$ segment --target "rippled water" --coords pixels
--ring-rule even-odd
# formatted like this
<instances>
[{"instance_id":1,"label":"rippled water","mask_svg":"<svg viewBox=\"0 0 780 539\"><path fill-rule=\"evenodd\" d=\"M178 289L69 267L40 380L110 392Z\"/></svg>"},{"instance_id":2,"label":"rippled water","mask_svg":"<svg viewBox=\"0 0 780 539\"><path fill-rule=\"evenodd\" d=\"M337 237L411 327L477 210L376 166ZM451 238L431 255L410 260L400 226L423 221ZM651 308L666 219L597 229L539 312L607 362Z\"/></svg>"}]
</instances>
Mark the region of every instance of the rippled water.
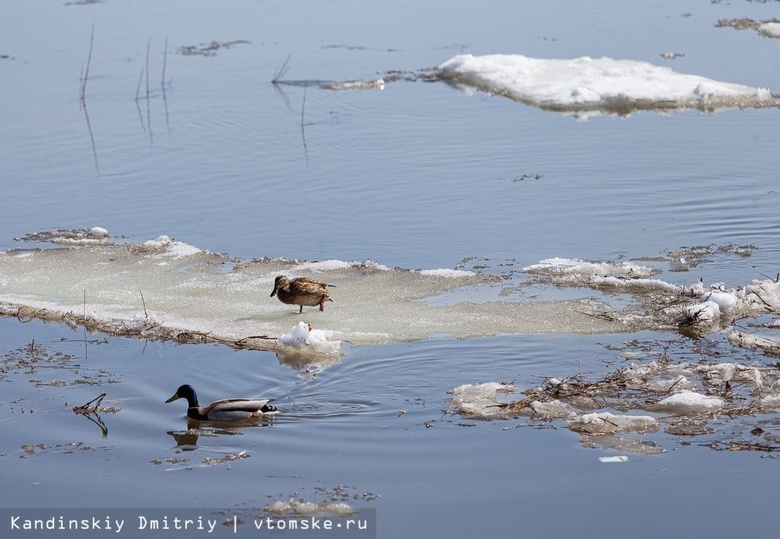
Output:
<instances>
[{"instance_id":1,"label":"rippled water","mask_svg":"<svg viewBox=\"0 0 780 539\"><path fill-rule=\"evenodd\" d=\"M607 260L659 256L684 246L752 245L750 258L717 251L693 271L663 275L678 284L723 281L733 287L776 272L780 241L777 133L780 119L775 109L596 117L583 121L479 93L467 96L441 83L393 82L381 90L326 91L312 85L273 86L269 81L289 55L288 81L375 79L390 70L417 70L440 64L455 54L504 52L543 57L609 56L669 65L678 71L778 90L780 78L770 67L778 41L714 25L720 17L773 18L773 4L672 2L627 5L622 2L477 3L455 6L448 3L233 3L197 2L12 3L2 10L1 71L0 172L6 203L0 218L0 249L42 246L13 239L42 230L103 226L119 238L138 243L165 234L210 251L241 258L372 260L393 268L449 268L472 256L489 271L507 274L552 255ZM238 351L215 345L180 345L91 335L86 352L81 329L0 319L1 354L37 343L50 353L72 354L79 368L53 369L20 365L0 377L2 507L259 506L297 494L312 502L342 483L358 498L354 505L378 509L379 537L553 535L616 536L619 529L642 536L769 532L773 461L752 452L715 452L685 438L662 434L663 456L633 456L626 464L604 465L565 428L512 428L527 421L486 422L446 414L451 389L465 383L513 380L527 388L545 376L576 375L580 368L596 377L621 363L617 352L606 349L636 335L502 336L462 340L440 335L417 343L346 347L340 362L318 373L292 370L270 352ZM269 425L225 431L206 430L194 446L177 446L176 436L188 430L182 403L162 404L181 382L194 384L204 402L230 396L274 396L286 413ZM100 395L122 411L101 416L109 433L70 409ZM209 57L176 54L180 46L248 39ZM93 21L96 33L84 112L79 103L79 73L86 61ZM645 332L641 339L674 338L676 353L693 355L702 342ZM134 100L150 41L150 99ZM204 468L202 460L243 452L251 457ZM165 38L168 42L165 95L160 88ZM672 63L658 55L671 51L686 54ZM739 353L743 361L769 361L762 356ZM567 293L539 288L550 300ZM100 385L72 382L83 375Z\"/></svg>"}]
</instances>

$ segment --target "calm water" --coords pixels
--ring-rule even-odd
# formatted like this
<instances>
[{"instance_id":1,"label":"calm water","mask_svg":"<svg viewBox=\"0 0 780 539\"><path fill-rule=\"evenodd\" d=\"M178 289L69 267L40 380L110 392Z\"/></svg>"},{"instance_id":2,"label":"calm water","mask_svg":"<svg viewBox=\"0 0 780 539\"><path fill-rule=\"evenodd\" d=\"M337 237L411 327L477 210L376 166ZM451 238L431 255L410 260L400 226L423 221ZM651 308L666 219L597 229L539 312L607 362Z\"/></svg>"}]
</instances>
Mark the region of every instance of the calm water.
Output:
<instances>
[{"instance_id":1,"label":"calm water","mask_svg":"<svg viewBox=\"0 0 780 539\"><path fill-rule=\"evenodd\" d=\"M584 122L482 94L465 96L441 83L395 82L383 89L339 92L268 82L289 55L288 80L375 79L389 70L415 70L438 65L455 54L505 52L541 57L609 56L669 65L678 71L762 87L780 89L780 71L773 69L780 41L714 26L719 18L771 19L778 14L772 3L589 2L383 3L346 1L320 6L302 2L112 2L67 6L60 2L17 2L4 6L0 30L0 83L0 177L6 202L0 218L0 249L20 246L14 238L42 230L103 225L114 235L140 242L165 234L205 249L242 258L367 259L405 268L453 267L466 257L482 257L493 270L509 259L522 266L550 256L608 259L654 256L688 245L754 245L751 258L719 253L690 273L665 275L676 283L723 281L732 287L776 271L780 248L777 109L596 117ZM8 371L0 381L2 507L257 507L296 495L315 502L340 484L358 496L355 506L378 509L379 537L561 536L612 537L629 530L636 536L769 532L775 461L750 452L718 452L662 434L665 455L632 458L626 465L604 465L565 428L512 428L525 422L474 422L442 413L450 401L446 391L464 383L515 379L526 388L544 375L576 375L580 359L587 373L603 374L618 356L604 347L634 336L511 336L461 341L443 337L417 343L348 348L342 362L313 377L282 365L272 353L234 351L223 347L150 343L114 338L85 347L80 329L0 319L3 354L34 343L74 356L79 368ZM162 404L185 381L198 388L204 402L227 396L275 396L287 413L272 425L200 437L194 450L182 451L173 436L187 430L182 403ZM109 434L69 409L102 393L122 411L102 416ZM179 47L247 39L210 57L177 55ZM77 96L93 22L96 34L83 113ZM149 41L150 99L134 100ZM251 457L215 466L193 467L243 450ZM659 58L664 51L686 54L672 63ZM69 384L81 376L93 377L100 385ZM681 352L697 345L675 336ZM159 85L166 58L165 96ZM30 454L23 446L45 444Z\"/></svg>"}]
</instances>

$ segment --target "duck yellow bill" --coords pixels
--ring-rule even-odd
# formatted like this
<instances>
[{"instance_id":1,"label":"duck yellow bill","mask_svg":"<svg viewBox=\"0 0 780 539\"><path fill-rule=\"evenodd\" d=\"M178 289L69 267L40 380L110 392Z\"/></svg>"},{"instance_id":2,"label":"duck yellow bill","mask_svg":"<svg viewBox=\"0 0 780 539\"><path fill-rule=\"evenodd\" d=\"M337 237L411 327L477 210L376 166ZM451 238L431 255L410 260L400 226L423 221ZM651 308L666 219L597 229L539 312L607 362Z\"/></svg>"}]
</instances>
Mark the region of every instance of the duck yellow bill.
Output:
<instances>
[{"instance_id":1,"label":"duck yellow bill","mask_svg":"<svg viewBox=\"0 0 780 539\"><path fill-rule=\"evenodd\" d=\"M177 392L175 394L165 401L165 403L169 403L174 401L180 398L180 397Z\"/></svg>"}]
</instances>

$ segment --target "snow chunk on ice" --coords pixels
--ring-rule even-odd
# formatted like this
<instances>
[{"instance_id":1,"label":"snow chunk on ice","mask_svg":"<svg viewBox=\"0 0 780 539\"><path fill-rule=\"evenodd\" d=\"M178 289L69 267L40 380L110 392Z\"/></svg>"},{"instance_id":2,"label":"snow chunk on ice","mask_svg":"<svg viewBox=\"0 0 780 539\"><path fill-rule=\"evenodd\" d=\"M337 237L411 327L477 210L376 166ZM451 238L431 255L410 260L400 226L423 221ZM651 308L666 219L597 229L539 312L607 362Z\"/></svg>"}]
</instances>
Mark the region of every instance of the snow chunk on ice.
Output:
<instances>
[{"instance_id":1,"label":"snow chunk on ice","mask_svg":"<svg viewBox=\"0 0 780 539\"><path fill-rule=\"evenodd\" d=\"M290 332L281 336L277 339L277 343L281 346L290 347L298 349L308 349L314 352L322 354L337 354L340 352L341 340L328 340L334 335L334 331L326 330L312 329L309 325L300 320L297 325L292 328Z\"/></svg>"},{"instance_id":2,"label":"snow chunk on ice","mask_svg":"<svg viewBox=\"0 0 780 539\"><path fill-rule=\"evenodd\" d=\"M738 299L735 292L716 291L707 292L701 296L702 302L713 302L717 304L721 312L725 312L734 308L737 304Z\"/></svg>"},{"instance_id":3,"label":"snow chunk on ice","mask_svg":"<svg viewBox=\"0 0 780 539\"><path fill-rule=\"evenodd\" d=\"M725 406L725 401L718 397L704 395L690 391L684 391L665 398L652 407L653 410L661 412L682 415L698 413L703 412L718 411Z\"/></svg>"},{"instance_id":4,"label":"snow chunk on ice","mask_svg":"<svg viewBox=\"0 0 780 539\"><path fill-rule=\"evenodd\" d=\"M720 309L719 304L713 301L706 301L704 302L687 306L682 309L682 315L684 319L690 322L710 322L720 318Z\"/></svg>"},{"instance_id":5,"label":"snow chunk on ice","mask_svg":"<svg viewBox=\"0 0 780 539\"><path fill-rule=\"evenodd\" d=\"M160 256L163 256L178 259L202 253L202 250L194 246L182 242L176 241L165 235L162 235L155 239L149 240L143 243L144 246L155 248L164 249Z\"/></svg>"},{"instance_id":6,"label":"snow chunk on ice","mask_svg":"<svg viewBox=\"0 0 780 539\"><path fill-rule=\"evenodd\" d=\"M607 58L541 59L509 54L494 54L478 56L464 54L455 56L439 66L438 74L443 79L471 86L545 109L564 111L602 110L625 113L638 109L661 109L698 107L767 106L774 102L769 90L713 80L700 76L678 73L665 66L658 66L645 62Z\"/></svg>"},{"instance_id":7,"label":"snow chunk on ice","mask_svg":"<svg viewBox=\"0 0 780 539\"><path fill-rule=\"evenodd\" d=\"M621 431L629 431L643 433L656 431L658 428L658 423L656 419L650 416L616 415L609 412L593 413L585 414L569 421L568 425L570 429L576 432L591 434L610 434Z\"/></svg>"}]
</instances>

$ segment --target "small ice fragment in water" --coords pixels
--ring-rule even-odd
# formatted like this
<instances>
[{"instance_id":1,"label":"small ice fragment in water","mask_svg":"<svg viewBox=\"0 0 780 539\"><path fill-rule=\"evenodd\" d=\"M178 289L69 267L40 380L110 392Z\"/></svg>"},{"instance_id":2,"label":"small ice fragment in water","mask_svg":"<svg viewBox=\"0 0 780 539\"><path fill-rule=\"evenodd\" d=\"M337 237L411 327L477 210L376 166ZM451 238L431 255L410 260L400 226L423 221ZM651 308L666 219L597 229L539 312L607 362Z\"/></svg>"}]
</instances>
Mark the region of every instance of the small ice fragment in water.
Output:
<instances>
[{"instance_id":1,"label":"small ice fragment in water","mask_svg":"<svg viewBox=\"0 0 780 539\"><path fill-rule=\"evenodd\" d=\"M100 227L95 226L97 227L92 227L89 231L89 235L93 237L100 238L107 238L109 235L107 229Z\"/></svg>"},{"instance_id":2,"label":"small ice fragment in water","mask_svg":"<svg viewBox=\"0 0 780 539\"><path fill-rule=\"evenodd\" d=\"M548 402L534 401L531 403L531 407L536 415L544 419L569 418L576 416L570 405L559 400L553 400Z\"/></svg>"},{"instance_id":3,"label":"small ice fragment in water","mask_svg":"<svg viewBox=\"0 0 780 539\"><path fill-rule=\"evenodd\" d=\"M570 429L577 432L593 434L609 434L621 431L630 431L643 433L658 430L658 424L656 419L650 416L617 415L607 412L585 414L569 421L568 425Z\"/></svg>"},{"instance_id":4,"label":"small ice fragment in water","mask_svg":"<svg viewBox=\"0 0 780 539\"><path fill-rule=\"evenodd\" d=\"M515 390L515 385L492 382L479 384L465 384L456 388L451 391L453 397L450 405L454 407L462 414L487 418L507 417L507 410L499 405L504 403L496 398L496 391L510 392Z\"/></svg>"},{"instance_id":5,"label":"small ice fragment in water","mask_svg":"<svg viewBox=\"0 0 780 539\"><path fill-rule=\"evenodd\" d=\"M723 408L725 404L724 400L718 397L704 395L690 391L684 391L668 397L660 401L651 408L656 411L681 415L692 414L702 412L717 411Z\"/></svg>"},{"instance_id":6,"label":"small ice fragment in water","mask_svg":"<svg viewBox=\"0 0 780 539\"><path fill-rule=\"evenodd\" d=\"M627 456L623 455L617 456L605 456L599 457L599 461L603 463L621 463L626 462L630 459Z\"/></svg>"}]
</instances>

